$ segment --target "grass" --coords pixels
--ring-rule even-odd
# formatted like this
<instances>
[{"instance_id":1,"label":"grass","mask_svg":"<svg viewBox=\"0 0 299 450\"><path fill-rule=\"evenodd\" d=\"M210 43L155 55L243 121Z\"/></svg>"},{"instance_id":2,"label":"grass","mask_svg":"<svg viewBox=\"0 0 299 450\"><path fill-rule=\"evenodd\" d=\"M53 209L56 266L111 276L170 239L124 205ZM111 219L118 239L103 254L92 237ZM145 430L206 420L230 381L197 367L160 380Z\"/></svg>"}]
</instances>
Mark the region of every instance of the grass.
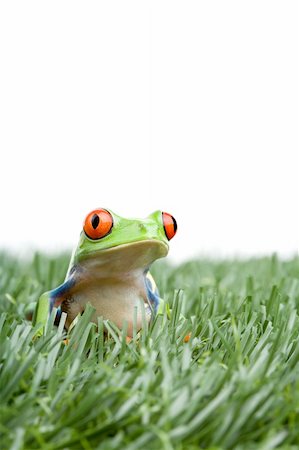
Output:
<instances>
[{"instance_id":1,"label":"grass","mask_svg":"<svg viewBox=\"0 0 299 450\"><path fill-rule=\"evenodd\" d=\"M284 262L275 257L242 261L191 261L174 268L162 262L153 266L153 273L163 295L174 311L170 320L161 316L129 344L113 325L99 318L98 328L88 322L93 308L88 308L71 333L69 345L63 345L64 331L50 322L45 336L33 341L34 328L24 319L26 305L36 300L40 293L57 285L65 276L69 254L53 258L37 254L31 262L22 262L3 252L0 256L0 289L1 407L1 449L83 449L90 450L129 449L207 449L268 450L276 448L294 450L299 448L299 258ZM188 329L193 331L189 344L182 341ZM104 339L103 330L109 331L108 339ZM186 319L178 314L181 307Z\"/></svg>"}]
</instances>

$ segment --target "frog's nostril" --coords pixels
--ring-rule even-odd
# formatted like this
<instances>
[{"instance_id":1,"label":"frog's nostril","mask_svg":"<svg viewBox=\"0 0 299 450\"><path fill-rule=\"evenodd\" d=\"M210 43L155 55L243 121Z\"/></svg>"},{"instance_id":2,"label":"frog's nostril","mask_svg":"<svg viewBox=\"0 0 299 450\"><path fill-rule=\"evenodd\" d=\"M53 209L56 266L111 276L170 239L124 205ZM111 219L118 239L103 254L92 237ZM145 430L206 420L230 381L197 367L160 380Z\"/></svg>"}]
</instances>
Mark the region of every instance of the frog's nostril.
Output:
<instances>
[{"instance_id":1,"label":"frog's nostril","mask_svg":"<svg viewBox=\"0 0 299 450\"><path fill-rule=\"evenodd\" d=\"M172 239L176 233L177 229L177 223L174 217L171 215L165 212L162 212L163 224L166 236L168 240Z\"/></svg>"}]
</instances>

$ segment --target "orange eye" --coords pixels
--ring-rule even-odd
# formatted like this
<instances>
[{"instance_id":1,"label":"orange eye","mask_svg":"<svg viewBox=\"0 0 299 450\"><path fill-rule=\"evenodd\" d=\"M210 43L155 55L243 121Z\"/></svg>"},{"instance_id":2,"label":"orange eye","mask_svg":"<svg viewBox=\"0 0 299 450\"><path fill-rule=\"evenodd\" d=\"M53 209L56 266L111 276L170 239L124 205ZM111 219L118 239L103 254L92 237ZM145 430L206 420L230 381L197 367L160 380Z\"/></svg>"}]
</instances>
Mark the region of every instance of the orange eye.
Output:
<instances>
[{"instance_id":1,"label":"orange eye","mask_svg":"<svg viewBox=\"0 0 299 450\"><path fill-rule=\"evenodd\" d=\"M162 215L163 220L163 224L166 236L168 240L171 240L174 236L176 234L177 228L177 223L174 217L169 214L165 212L163 212Z\"/></svg>"},{"instance_id":2,"label":"orange eye","mask_svg":"<svg viewBox=\"0 0 299 450\"><path fill-rule=\"evenodd\" d=\"M97 209L90 212L87 216L85 220L83 228L85 233L90 239L95 240L102 238L109 234L113 226L113 219L111 214L107 210L103 209Z\"/></svg>"}]
</instances>

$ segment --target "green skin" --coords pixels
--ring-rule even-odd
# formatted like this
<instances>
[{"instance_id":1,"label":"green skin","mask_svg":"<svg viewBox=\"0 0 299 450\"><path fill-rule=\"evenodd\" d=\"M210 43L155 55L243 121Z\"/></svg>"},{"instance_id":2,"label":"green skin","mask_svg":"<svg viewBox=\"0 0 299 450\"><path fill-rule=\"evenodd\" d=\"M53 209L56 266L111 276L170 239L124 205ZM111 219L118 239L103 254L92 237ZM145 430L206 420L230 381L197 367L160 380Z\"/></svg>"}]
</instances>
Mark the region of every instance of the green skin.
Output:
<instances>
[{"instance_id":1,"label":"green skin","mask_svg":"<svg viewBox=\"0 0 299 450\"><path fill-rule=\"evenodd\" d=\"M160 298L155 284L148 270L151 264L157 259L167 255L169 247L163 224L161 211L156 211L144 219L125 219L108 210L113 218L113 226L109 234L97 240L91 240L82 229L78 246L73 253L65 281L61 286L43 294L39 298L33 320L33 324L40 324L38 334L42 334L53 306L58 307L67 314L66 325L67 330L77 316L83 312L88 301L95 307L96 311L92 320L96 322L98 316L111 320L120 328L127 322L127 333L130 338L133 332L133 324L134 310L137 309L137 327L141 329L142 319L142 301L146 315L146 320L150 321L154 314L161 310L163 302Z\"/></svg>"}]
</instances>

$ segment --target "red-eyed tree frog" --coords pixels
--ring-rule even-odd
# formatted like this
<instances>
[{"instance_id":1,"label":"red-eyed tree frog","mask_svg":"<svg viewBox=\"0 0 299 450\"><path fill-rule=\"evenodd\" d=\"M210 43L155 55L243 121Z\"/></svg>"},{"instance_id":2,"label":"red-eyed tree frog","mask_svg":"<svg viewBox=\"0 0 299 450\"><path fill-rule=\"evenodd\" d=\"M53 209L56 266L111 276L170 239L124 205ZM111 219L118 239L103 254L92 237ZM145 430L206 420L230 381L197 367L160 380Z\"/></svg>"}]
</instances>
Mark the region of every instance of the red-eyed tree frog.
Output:
<instances>
[{"instance_id":1,"label":"red-eyed tree frog","mask_svg":"<svg viewBox=\"0 0 299 450\"><path fill-rule=\"evenodd\" d=\"M125 320L127 324L127 335L129 339L133 334L134 309L137 308L137 321L136 325L139 330L142 326L142 303L148 323L162 307L162 301L157 288L149 270L152 263L156 260L167 255L169 247L168 243L174 236L177 230L177 223L173 216L165 212L157 211L151 214L145 219L127 219L119 216L107 209L99 208L92 211L86 216L80 236L79 243L72 256L64 283L56 288L41 295L37 304L33 320L34 325L39 323L41 327L38 333L42 334L50 312L55 307L67 314L65 326L67 330L77 316L82 314L88 301L96 310L93 319L96 323L98 315L113 322L121 329Z\"/></svg>"}]
</instances>

